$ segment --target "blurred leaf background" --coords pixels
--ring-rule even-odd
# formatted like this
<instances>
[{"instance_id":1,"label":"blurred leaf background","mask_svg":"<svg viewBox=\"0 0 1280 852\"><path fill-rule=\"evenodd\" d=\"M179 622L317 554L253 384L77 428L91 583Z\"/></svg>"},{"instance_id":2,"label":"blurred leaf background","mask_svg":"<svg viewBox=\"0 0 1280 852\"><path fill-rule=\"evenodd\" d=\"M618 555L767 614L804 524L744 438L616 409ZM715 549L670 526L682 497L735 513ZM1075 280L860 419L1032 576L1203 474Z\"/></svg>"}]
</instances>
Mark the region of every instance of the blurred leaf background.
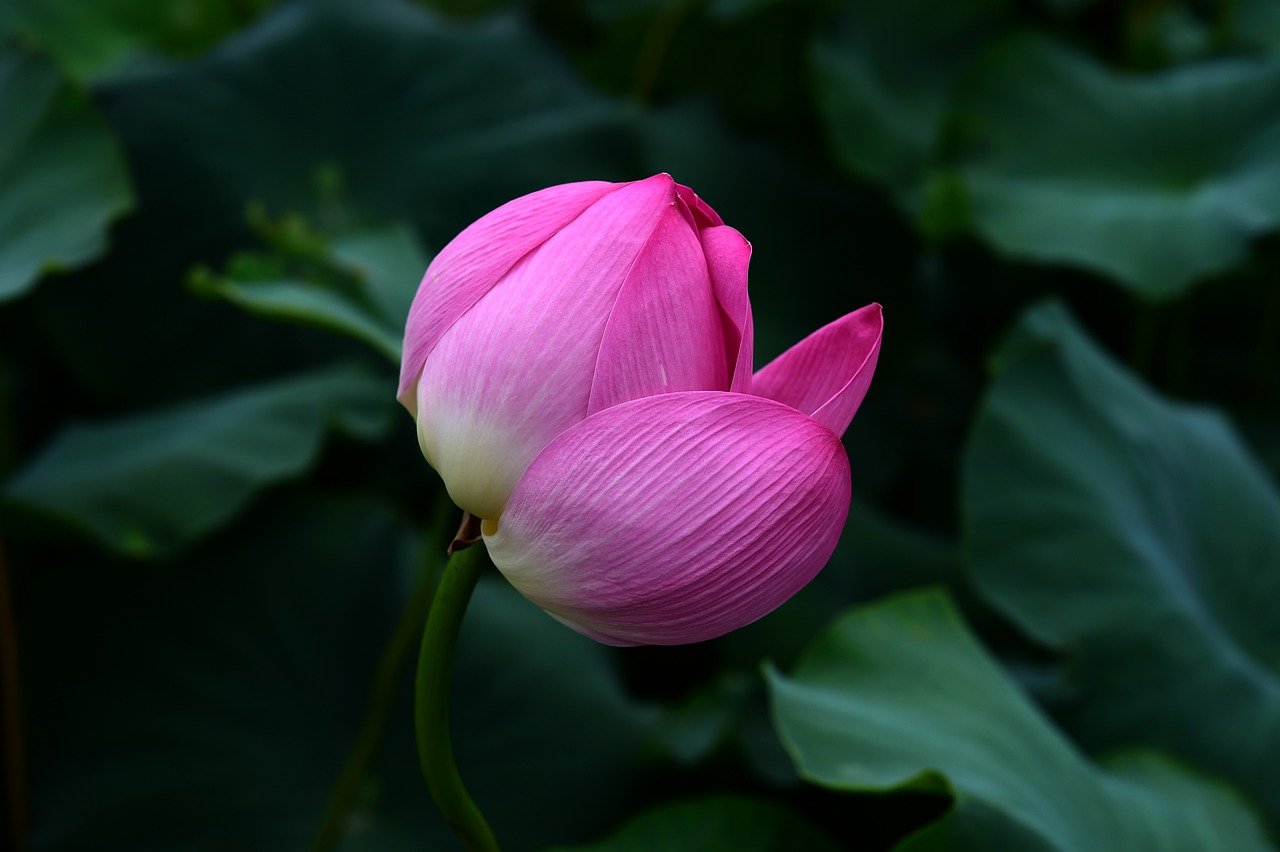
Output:
<instances>
[{"instance_id":1,"label":"blurred leaf background","mask_svg":"<svg viewBox=\"0 0 1280 852\"><path fill-rule=\"evenodd\" d=\"M1273 850L1280 838L1280 6L1280 0L129 0L5 0L0 7L0 653L4 668L4 848L39 850L452 849L416 769L407 685L415 637L454 517L392 396L404 313L430 256L471 220L512 197L559 181L636 179L663 170L691 185L750 240L759 365L817 326L872 300L884 304L888 328L876 384L847 437L857 497L837 557L810 587L765 620L715 642L680 648L606 649L565 630L492 576L481 584L461 638L454 727L462 772L510 850L850 849Z\"/></svg>"}]
</instances>

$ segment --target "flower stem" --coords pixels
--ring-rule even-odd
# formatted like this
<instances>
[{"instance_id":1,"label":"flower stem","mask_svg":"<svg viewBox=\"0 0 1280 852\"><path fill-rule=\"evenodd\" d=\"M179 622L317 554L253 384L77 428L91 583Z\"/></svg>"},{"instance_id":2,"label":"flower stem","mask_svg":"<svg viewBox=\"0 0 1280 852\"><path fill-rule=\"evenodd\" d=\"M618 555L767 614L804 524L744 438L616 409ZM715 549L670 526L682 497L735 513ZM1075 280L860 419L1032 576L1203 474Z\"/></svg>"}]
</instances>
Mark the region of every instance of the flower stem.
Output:
<instances>
[{"instance_id":1,"label":"flower stem","mask_svg":"<svg viewBox=\"0 0 1280 852\"><path fill-rule=\"evenodd\" d=\"M483 815L466 790L454 761L449 730L449 684L456 641L465 611L485 561L483 547L473 547L452 553L437 589L423 634L415 687L415 725L420 764L433 799L468 852L497 852L499 846Z\"/></svg>"}]
</instances>

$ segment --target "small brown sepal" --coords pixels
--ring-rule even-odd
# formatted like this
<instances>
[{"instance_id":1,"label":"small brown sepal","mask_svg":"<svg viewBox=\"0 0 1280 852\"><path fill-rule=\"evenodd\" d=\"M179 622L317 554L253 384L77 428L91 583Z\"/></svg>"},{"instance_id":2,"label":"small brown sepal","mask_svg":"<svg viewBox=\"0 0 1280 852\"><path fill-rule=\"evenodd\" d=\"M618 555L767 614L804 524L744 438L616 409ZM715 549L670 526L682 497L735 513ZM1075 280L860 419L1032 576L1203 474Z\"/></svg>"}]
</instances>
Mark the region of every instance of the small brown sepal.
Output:
<instances>
[{"instance_id":1,"label":"small brown sepal","mask_svg":"<svg viewBox=\"0 0 1280 852\"><path fill-rule=\"evenodd\" d=\"M463 550L477 543L482 537L482 519L464 511L460 525L453 540L447 548L447 555Z\"/></svg>"}]
</instances>

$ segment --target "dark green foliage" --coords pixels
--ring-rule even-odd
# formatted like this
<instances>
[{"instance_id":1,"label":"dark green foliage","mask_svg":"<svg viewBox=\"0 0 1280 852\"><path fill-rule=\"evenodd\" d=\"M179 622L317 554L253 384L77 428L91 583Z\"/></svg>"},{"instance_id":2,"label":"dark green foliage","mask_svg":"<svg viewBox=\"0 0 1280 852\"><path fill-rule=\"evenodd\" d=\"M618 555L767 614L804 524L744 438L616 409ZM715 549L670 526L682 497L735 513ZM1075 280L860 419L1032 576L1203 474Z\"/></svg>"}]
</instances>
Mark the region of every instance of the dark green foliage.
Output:
<instances>
[{"instance_id":1,"label":"dark green foliage","mask_svg":"<svg viewBox=\"0 0 1280 852\"><path fill-rule=\"evenodd\" d=\"M732 849L744 852L786 852L797 849L831 852L840 848L831 838L784 807L770 800L732 797L715 797L678 802L654 808L629 821L607 840L573 848L578 852L644 852L648 850L680 848L701 849Z\"/></svg>"},{"instance_id":2,"label":"dark green foliage","mask_svg":"<svg viewBox=\"0 0 1280 852\"><path fill-rule=\"evenodd\" d=\"M819 784L849 790L942 789L955 798L955 810L906 844L910 848L971 848L1236 850L1268 848L1259 823L1231 793L1195 778L1155 755L1133 753L1101 767L1088 763L1023 696L966 629L960 616L944 595L927 591L893 597L839 618L814 643L791 679L769 670L775 719L801 774Z\"/></svg>"},{"instance_id":3,"label":"dark green foliage","mask_svg":"<svg viewBox=\"0 0 1280 852\"><path fill-rule=\"evenodd\" d=\"M1219 413L1170 404L1149 391L1095 348L1059 306L1044 306L1030 312L997 357L998 376L982 407L968 451L964 494L966 555L980 593L1036 639L1070 654L1072 683L1080 693L1067 713L1070 726L1091 746L1108 748L1139 743L1156 745L1241 783L1273 821L1280 822L1280 732L1273 721L1280 680L1280 493Z\"/></svg>"},{"instance_id":4,"label":"dark green foliage","mask_svg":"<svg viewBox=\"0 0 1280 852\"><path fill-rule=\"evenodd\" d=\"M34 849L305 849L316 831L332 783L359 728L379 656L414 578L412 537L372 500L293 498L267 505L193 559L167 566L58 567L30 582L25 637L31 701L46 710L30 720L35 826ZM497 582L484 584L478 592L458 658L457 751L498 830L524 849L601 830L625 808L650 715L622 695L602 647L570 633ZM370 775L347 832L353 848L408 850L448 843L448 829L432 810L414 756L406 670L382 761ZM511 783L537 774L540 783Z\"/></svg>"},{"instance_id":5,"label":"dark green foliage","mask_svg":"<svg viewBox=\"0 0 1280 852\"><path fill-rule=\"evenodd\" d=\"M327 427L368 439L385 433L393 406L391 384L356 370L335 370L255 387L161 411L147 412L114 422L69 426L12 479L3 496L17 505L51 513L95 535L109 548L139 557L155 556L186 545L226 522L259 489L313 466Z\"/></svg>"},{"instance_id":6,"label":"dark green foliage","mask_svg":"<svg viewBox=\"0 0 1280 852\"><path fill-rule=\"evenodd\" d=\"M91 103L61 78L51 62L26 51L0 46L0 184L5 188L0 204L0 302L23 294L43 274L70 268L94 259L106 248L106 228L132 204L128 181L118 147Z\"/></svg>"},{"instance_id":7,"label":"dark green foliage","mask_svg":"<svg viewBox=\"0 0 1280 852\"><path fill-rule=\"evenodd\" d=\"M23 724L0 714L26 765L0 774L0 847L46 850L308 849L359 737L378 732L339 826L341 850L452 849L416 766L408 688L416 627L454 517L393 396L405 312L429 259L475 217L519 194L561 181L674 174L751 240L758 366L818 326L873 299L885 305L886 332L877 381L847 436L856 497L840 547L824 574L778 611L723 640L682 648L605 649L560 626L494 576L482 580L461 635L453 719L461 771L507 849L983 849L1018 850L1275 849L1280 835L1280 10L1276 0L1109 2L1072 0L9 0L0 7L0 576L15 603L0 632L0 675ZM369 717L382 688L389 711Z\"/></svg>"}]
</instances>

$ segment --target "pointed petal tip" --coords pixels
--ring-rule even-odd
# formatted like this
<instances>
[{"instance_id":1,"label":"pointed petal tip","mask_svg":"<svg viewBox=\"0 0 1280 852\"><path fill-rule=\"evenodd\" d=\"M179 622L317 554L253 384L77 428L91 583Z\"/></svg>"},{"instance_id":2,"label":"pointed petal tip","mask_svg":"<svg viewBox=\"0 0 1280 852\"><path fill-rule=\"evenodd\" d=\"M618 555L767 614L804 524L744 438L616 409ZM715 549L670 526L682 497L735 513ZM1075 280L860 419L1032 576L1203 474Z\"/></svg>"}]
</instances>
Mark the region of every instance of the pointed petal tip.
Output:
<instances>
[{"instance_id":1,"label":"pointed petal tip","mask_svg":"<svg viewBox=\"0 0 1280 852\"><path fill-rule=\"evenodd\" d=\"M680 201L674 180L669 174L659 173L649 177L617 185L617 191L624 194L630 204L660 206L676 204Z\"/></svg>"},{"instance_id":2,"label":"pointed petal tip","mask_svg":"<svg viewBox=\"0 0 1280 852\"><path fill-rule=\"evenodd\" d=\"M880 303L870 303L815 331L753 375L751 392L781 402L807 414L839 436L847 429L866 395L878 361L883 331L883 311Z\"/></svg>"},{"instance_id":3,"label":"pointed petal tip","mask_svg":"<svg viewBox=\"0 0 1280 852\"><path fill-rule=\"evenodd\" d=\"M657 188L668 189L674 194L678 185L670 173L664 172L660 172L646 178L640 179L631 183L642 185L650 185Z\"/></svg>"},{"instance_id":4,"label":"pointed petal tip","mask_svg":"<svg viewBox=\"0 0 1280 852\"><path fill-rule=\"evenodd\" d=\"M724 225L723 218L689 186L676 183L675 188L677 196L684 204L691 216L693 226L697 229L705 229Z\"/></svg>"}]
</instances>

